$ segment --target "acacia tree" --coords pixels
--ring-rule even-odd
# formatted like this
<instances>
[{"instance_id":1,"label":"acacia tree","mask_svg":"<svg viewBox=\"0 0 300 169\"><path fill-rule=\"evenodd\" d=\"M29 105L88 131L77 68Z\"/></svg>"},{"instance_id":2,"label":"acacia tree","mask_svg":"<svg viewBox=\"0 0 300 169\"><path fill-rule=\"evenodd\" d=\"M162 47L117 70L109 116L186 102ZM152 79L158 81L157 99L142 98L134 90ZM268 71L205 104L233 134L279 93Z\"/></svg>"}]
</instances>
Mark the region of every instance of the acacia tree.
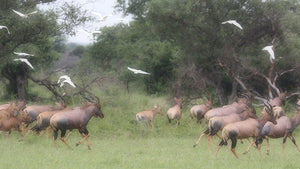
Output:
<instances>
[{"instance_id":1,"label":"acacia tree","mask_svg":"<svg viewBox=\"0 0 300 169\"><path fill-rule=\"evenodd\" d=\"M0 30L0 58L2 63L0 67L2 76L8 80L7 89L9 95L16 96L18 99L25 100L27 92L26 91L28 78L30 74L39 70L44 70L50 67L54 60L58 59L59 55L58 50L63 34L74 34L73 28L83 23L89 19L85 16L85 12L79 10L80 8L66 3L59 9L50 9L46 11L38 9L37 6L46 3L53 2L56 0L0 0L0 24L8 27L10 34ZM12 60L18 57L12 53L15 52L25 52L35 55L27 58L34 66L34 71L26 65ZM26 14L37 10L37 13L30 15L25 18L18 15L11 10L19 11Z\"/></svg>"}]
</instances>

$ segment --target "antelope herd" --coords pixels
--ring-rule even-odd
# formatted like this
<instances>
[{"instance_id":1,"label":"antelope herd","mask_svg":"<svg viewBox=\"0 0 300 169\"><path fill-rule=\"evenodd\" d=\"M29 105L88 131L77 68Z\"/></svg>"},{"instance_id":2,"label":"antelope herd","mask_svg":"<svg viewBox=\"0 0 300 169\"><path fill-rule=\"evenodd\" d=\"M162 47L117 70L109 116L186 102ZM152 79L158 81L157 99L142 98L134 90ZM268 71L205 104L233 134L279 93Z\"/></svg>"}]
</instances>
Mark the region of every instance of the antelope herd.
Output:
<instances>
[{"instance_id":1,"label":"antelope herd","mask_svg":"<svg viewBox=\"0 0 300 169\"><path fill-rule=\"evenodd\" d=\"M206 101L204 104L192 106L190 110L190 117L192 121L195 117L198 124L200 124L203 118L207 127L193 146L196 147L203 136L207 136L209 144L211 137L214 143L213 137L216 135L221 139L217 147L215 156L217 156L221 147L228 144L228 140L231 140L231 151L236 158L239 158L235 150L237 143L237 139L253 139L244 154L248 152L254 144L262 157L260 150L264 139L267 141L267 155L270 151L269 138L283 138L282 154L284 154L286 139L290 138L298 150L300 151L292 132L300 125L300 97L296 104L296 109L297 113L292 117L287 117L287 115L282 107L285 103L286 94L284 93L271 100L264 103L263 114L259 118L252 104L253 99L250 95L245 94L236 101L231 104L214 108L211 100ZM8 132L7 141L12 130L20 132L23 137L31 131L35 133L45 132L48 127L48 137L52 130L54 134L54 142L57 149L57 142L58 132L61 132L60 140L69 148L73 148L66 142L73 129L77 129L83 138L75 145L77 146L86 141L90 150L92 145L89 140L90 134L86 127L89 121L93 117L97 117L104 118L101 108L100 102L98 97L93 97L92 101L88 100L89 102L80 107L69 108L63 103L57 103L56 106L48 105L28 105L22 101L0 105L0 130ZM138 122L147 124L147 128L154 129L154 119L157 114L164 115L161 105L155 105L153 109L148 110L137 113L135 117ZM165 113L170 126L174 119L176 122L175 126L179 126L182 115L183 99L179 98L174 98L176 104ZM30 128L30 124L36 121L36 125ZM67 130L69 132L66 137Z\"/></svg>"}]
</instances>

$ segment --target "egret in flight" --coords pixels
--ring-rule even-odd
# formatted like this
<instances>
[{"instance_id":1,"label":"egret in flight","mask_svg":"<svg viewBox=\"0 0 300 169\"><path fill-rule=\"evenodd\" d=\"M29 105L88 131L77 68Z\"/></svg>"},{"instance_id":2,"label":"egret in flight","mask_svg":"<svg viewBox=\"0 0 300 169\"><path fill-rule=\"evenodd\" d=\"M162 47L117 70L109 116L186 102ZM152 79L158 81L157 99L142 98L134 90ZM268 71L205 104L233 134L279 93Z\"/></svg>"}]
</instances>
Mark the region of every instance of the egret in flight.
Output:
<instances>
[{"instance_id":1,"label":"egret in flight","mask_svg":"<svg viewBox=\"0 0 300 169\"><path fill-rule=\"evenodd\" d=\"M128 70L132 71L134 74L145 74L150 75L150 73L140 70L139 70L132 68L128 67Z\"/></svg>"},{"instance_id":2,"label":"egret in flight","mask_svg":"<svg viewBox=\"0 0 300 169\"><path fill-rule=\"evenodd\" d=\"M25 58L16 58L18 59L14 59L14 61L20 61L26 63L30 68L34 69L34 68L29 61Z\"/></svg>"},{"instance_id":3,"label":"egret in flight","mask_svg":"<svg viewBox=\"0 0 300 169\"><path fill-rule=\"evenodd\" d=\"M6 29L8 33L9 34L10 34L9 29L8 30L7 26L0 25L0 29Z\"/></svg>"},{"instance_id":4,"label":"egret in flight","mask_svg":"<svg viewBox=\"0 0 300 169\"><path fill-rule=\"evenodd\" d=\"M20 52L12 52L15 54L21 56L35 56L32 54L24 53Z\"/></svg>"},{"instance_id":5,"label":"egret in flight","mask_svg":"<svg viewBox=\"0 0 300 169\"><path fill-rule=\"evenodd\" d=\"M28 18L29 15L35 14L39 11L35 11L27 14L24 14L15 10L11 10L18 15L23 18Z\"/></svg>"},{"instance_id":6,"label":"egret in flight","mask_svg":"<svg viewBox=\"0 0 300 169\"><path fill-rule=\"evenodd\" d=\"M221 23L224 24L228 24L226 23L231 24L232 24L236 26L242 30L243 30L242 26L235 20L229 20Z\"/></svg>"},{"instance_id":7,"label":"egret in flight","mask_svg":"<svg viewBox=\"0 0 300 169\"><path fill-rule=\"evenodd\" d=\"M266 46L261 50L267 51L269 53L270 57L270 62L273 63L274 58L275 60L275 55L273 49L273 45L269 45L271 46Z\"/></svg>"},{"instance_id":8,"label":"egret in flight","mask_svg":"<svg viewBox=\"0 0 300 169\"><path fill-rule=\"evenodd\" d=\"M97 15L100 22L101 21L105 21L106 20L108 16L109 16L111 15L106 15L104 16L100 13L96 12L92 12L92 14Z\"/></svg>"},{"instance_id":9,"label":"egret in flight","mask_svg":"<svg viewBox=\"0 0 300 169\"><path fill-rule=\"evenodd\" d=\"M61 87L65 84L63 83L69 83L72 87L76 88L75 84L72 82L70 77L66 75L61 75L63 76L60 76L57 83L60 83L60 87Z\"/></svg>"}]
</instances>

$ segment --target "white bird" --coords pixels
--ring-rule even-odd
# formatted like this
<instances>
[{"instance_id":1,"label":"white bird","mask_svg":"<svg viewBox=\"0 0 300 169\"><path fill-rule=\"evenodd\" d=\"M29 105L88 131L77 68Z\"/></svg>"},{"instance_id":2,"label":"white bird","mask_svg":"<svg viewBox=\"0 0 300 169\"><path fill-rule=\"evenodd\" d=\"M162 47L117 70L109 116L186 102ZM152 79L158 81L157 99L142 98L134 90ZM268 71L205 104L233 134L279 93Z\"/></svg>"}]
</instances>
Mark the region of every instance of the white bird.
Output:
<instances>
[{"instance_id":1,"label":"white bird","mask_svg":"<svg viewBox=\"0 0 300 169\"><path fill-rule=\"evenodd\" d=\"M24 53L20 52L12 52L15 54L21 56L35 56L32 54Z\"/></svg>"},{"instance_id":2,"label":"white bird","mask_svg":"<svg viewBox=\"0 0 300 169\"><path fill-rule=\"evenodd\" d=\"M112 16L110 15L106 15L104 16L100 13L96 12L92 12L92 14L97 15L100 22L101 21L105 21L106 20L108 16Z\"/></svg>"},{"instance_id":3,"label":"white bird","mask_svg":"<svg viewBox=\"0 0 300 169\"><path fill-rule=\"evenodd\" d=\"M124 18L120 18L119 21L121 21L123 23L128 24L126 25L130 26L130 23L128 19Z\"/></svg>"},{"instance_id":4,"label":"white bird","mask_svg":"<svg viewBox=\"0 0 300 169\"><path fill-rule=\"evenodd\" d=\"M63 76L60 76L57 83L61 83L60 86L61 88L64 84L65 83L69 83L72 87L76 88L75 84L72 82L70 77L66 75L61 75Z\"/></svg>"},{"instance_id":5,"label":"white bird","mask_svg":"<svg viewBox=\"0 0 300 169\"><path fill-rule=\"evenodd\" d=\"M273 49L272 50L273 46L274 45L269 45L271 46L266 46L261 50L267 51L269 53L270 57L270 62L273 63L274 58L275 60L275 55Z\"/></svg>"},{"instance_id":6,"label":"white bird","mask_svg":"<svg viewBox=\"0 0 300 169\"><path fill-rule=\"evenodd\" d=\"M0 29L6 29L8 33L9 34L10 34L9 29L8 30L7 26L0 25Z\"/></svg>"},{"instance_id":7,"label":"white bird","mask_svg":"<svg viewBox=\"0 0 300 169\"><path fill-rule=\"evenodd\" d=\"M29 61L25 58L16 58L18 59L14 59L14 61L20 61L26 63L30 68L34 69L34 68Z\"/></svg>"},{"instance_id":8,"label":"white bird","mask_svg":"<svg viewBox=\"0 0 300 169\"><path fill-rule=\"evenodd\" d=\"M128 70L132 71L133 72L135 73L133 74L145 74L150 75L150 73L140 70L135 69L128 67Z\"/></svg>"},{"instance_id":9,"label":"white bird","mask_svg":"<svg viewBox=\"0 0 300 169\"><path fill-rule=\"evenodd\" d=\"M242 30L243 30L242 26L235 20L227 20L229 21L222 22L222 24L226 24L227 23L232 24L236 26Z\"/></svg>"},{"instance_id":10,"label":"white bird","mask_svg":"<svg viewBox=\"0 0 300 169\"><path fill-rule=\"evenodd\" d=\"M15 10L12 10L12 11L23 18L26 18L30 15L35 14L39 11L35 11L27 14L24 14Z\"/></svg>"}]
</instances>

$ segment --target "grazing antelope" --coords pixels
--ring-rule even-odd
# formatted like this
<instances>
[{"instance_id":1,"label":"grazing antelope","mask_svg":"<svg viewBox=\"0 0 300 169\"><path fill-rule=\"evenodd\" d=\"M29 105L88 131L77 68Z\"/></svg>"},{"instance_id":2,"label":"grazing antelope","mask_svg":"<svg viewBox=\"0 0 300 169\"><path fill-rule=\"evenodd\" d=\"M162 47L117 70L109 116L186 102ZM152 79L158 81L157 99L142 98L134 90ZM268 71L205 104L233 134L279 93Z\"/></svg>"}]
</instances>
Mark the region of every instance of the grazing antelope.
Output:
<instances>
[{"instance_id":1,"label":"grazing antelope","mask_svg":"<svg viewBox=\"0 0 300 169\"><path fill-rule=\"evenodd\" d=\"M213 137L211 136L217 135L220 139L221 137L216 133L221 130L228 124L236 122L245 120L249 118L249 117L253 118L257 118L255 109L254 108L252 105L249 105L246 110L238 114L235 113L224 116L216 116L210 119L209 121L207 130L202 133L197 141L193 146L194 147L196 147L199 143L201 139L204 135L208 135L208 137Z\"/></svg>"},{"instance_id":2,"label":"grazing antelope","mask_svg":"<svg viewBox=\"0 0 300 169\"><path fill-rule=\"evenodd\" d=\"M169 109L167 112L167 117L170 124L172 120L176 119L177 121L176 125L177 124L178 125L180 124L180 120L182 115L182 102L183 100L179 98L178 100L178 98L174 98L174 99L177 104Z\"/></svg>"},{"instance_id":3,"label":"grazing antelope","mask_svg":"<svg viewBox=\"0 0 300 169\"><path fill-rule=\"evenodd\" d=\"M154 124L153 123L154 119L157 114L163 115L163 113L160 106L155 104L154 109L141 112L137 113L136 116L136 120L138 121L142 121L147 122L149 128L150 128L150 124L152 125L152 129L154 128Z\"/></svg>"},{"instance_id":4,"label":"grazing antelope","mask_svg":"<svg viewBox=\"0 0 300 169\"><path fill-rule=\"evenodd\" d=\"M211 101L207 101L207 103L206 104L198 105L193 106L190 110L191 121L194 117L195 118L197 119L197 123L201 123L201 119L203 118L205 114L208 110L212 109L212 105L213 106Z\"/></svg>"},{"instance_id":5,"label":"grazing antelope","mask_svg":"<svg viewBox=\"0 0 300 169\"><path fill-rule=\"evenodd\" d=\"M91 150L91 144L88 139L90 135L89 132L86 127L89 121L93 116L97 117L104 118L104 114L102 113L100 103L90 103L81 107L77 107L69 110L65 110L55 114L51 117L50 121L50 125L52 129L54 132L54 141L57 148L57 142L58 132L60 129L61 133L61 138L60 136L61 141L65 143L70 149L72 149L71 147L66 141L71 132L70 132L66 138L65 137L66 131L69 130L78 129L79 131L82 135L82 140L77 143L76 146L80 145L83 141L87 140L89 150L90 148Z\"/></svg>"},{"instance_id":6,"label":"grazing antelope","mask_svg":"<svg viewBox=\"0 0 300 169\"><path fill-rule=\"evenodd\" d=\"M222 131L222 139L220 143L216 152L216 158L218 153L218 152L223 145L227 145L227 140L230 139L232 143L231 146L231 150L235 157L238 158L238 156L235 151L236 144L238 139L250 138L252 136L253 140L245 153L247 153L253 145L255 141L256 138L260 135L261 131L261 130L267 121L271 121L272 123L276 124L276 120L274 115L273 112L272 106L268 103L270 105L265 105L264 114L260 117L256 119L250 118L246 120L229 124L224 127ZM262 156L260 149L258 149L261 156Z\"/></svg>"},{"instance_id":7,"label":"grazing antelope","mask_svg":"<svg viewBox=\"0 0 300 169\"><path fill-rule=\"evenodd\" d=\"M38 115L43 112L48 111L61 110L65 108L66 106L66 104L64 103L56 103L56 106L48 105L32 105L25 108L24 111L25 115L27 115L29 120L24 123L26 123L26 127L27 127L34 121L35 121Z\"/></svg>"}]
</instances>

